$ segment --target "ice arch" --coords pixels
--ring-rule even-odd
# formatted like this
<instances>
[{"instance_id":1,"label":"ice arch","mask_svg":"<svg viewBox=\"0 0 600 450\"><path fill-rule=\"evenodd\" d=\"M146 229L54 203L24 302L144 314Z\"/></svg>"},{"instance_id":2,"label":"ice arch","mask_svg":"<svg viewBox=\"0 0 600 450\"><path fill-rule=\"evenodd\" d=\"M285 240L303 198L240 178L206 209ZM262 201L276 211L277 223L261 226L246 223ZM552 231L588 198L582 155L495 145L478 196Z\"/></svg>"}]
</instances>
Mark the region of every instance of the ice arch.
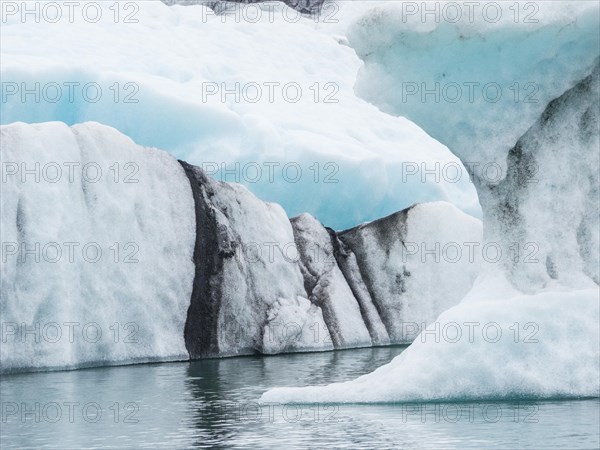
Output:
<instances>
[{"instance_id":1,"label":"ice arch","mask_svg":"<svg viewBox=\"0 0 600 450\"><path fill-rule=\"evenodd\" d=\"M407 26L399 8L388 7L368 13L355 26L349 40L366 63L356 90L386 111L407 116L452 149L471 170L484 214L484 240L497 242L504 250L514 243L521 245L531 242L539 247L534 261L505 257L501 264L488 265L463 302L441 314L435 323L442 329L450 324L476 323L481 327L491 323L500 331L497 341L486 334L463 335L459 340L435 339L423 332L401 356L372 373L346 383L300 388L275 388L263 394L262 401L291 402L387 402L424 400L582 397L597 396L600 358L598 315L598 201L599 129L598 6L583 2L567 4L540 3L541 20L536 24L516 24L509 20L496 24L415 24ZM447 81L464 84L476 79L507 87L535 80L539 102L520 105L512 99L467 102L460 105L449 101L428 105L423 97L409 97L404 89L416 80L430 88ZM537 331L533 342L525 342L509 332L515 325L532 324ZM503 175L491 183L479 169L488 161L499 166Z\"/></svg>"}]
</instances>

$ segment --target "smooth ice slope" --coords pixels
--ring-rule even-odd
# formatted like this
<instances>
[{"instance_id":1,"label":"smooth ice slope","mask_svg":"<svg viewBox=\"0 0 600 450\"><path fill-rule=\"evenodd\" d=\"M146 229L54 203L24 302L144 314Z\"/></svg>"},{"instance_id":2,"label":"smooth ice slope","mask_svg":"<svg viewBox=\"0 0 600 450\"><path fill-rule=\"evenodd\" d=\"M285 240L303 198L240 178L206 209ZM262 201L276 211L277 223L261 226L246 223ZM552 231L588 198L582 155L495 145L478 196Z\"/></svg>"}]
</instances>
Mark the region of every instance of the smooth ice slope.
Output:
<instances>
[{"instance_id":1,"label":"smooth ice slope","mask_svg":"<svg viewBox=\"0 0 600 450\"><path fill-rule=\"evenodd\" d=\"M337 402L342 403L448 400L583 397L598 396L599 365L598 289L575 291L550 291L527 296L510 288L506 280L487 280L481 283L482 290L475 288L471 295L476 301L465 301L445 312L418 337L408 349L390 363L355 380L331 385L300 388L275 388L264 394L260 401L287 403ZM489 287L493 283L498 296L490 298Z\"/></svg>"},{"instance_id":2,"label":"smooth ice slope","mask_svg":"<svg viewBox=\"0 0 600 450\"><path fill-rule=\"evenodd\" d=\"M442 200L452 202L469 214L480 215L476 194L461 163L445 148L408 120L390 116L355 95L354 89L357 73L362 63L344 37L347 22L359 5L333 4L325 9L319 23L280 4L234 5L227 15L219 16L203 5L169 7L157 0L138 2L126 8L122 2L118 24L108 2L93 2L102 6L102 19L95 23L85 22L79 13L70 24L66 14L58 23L35 22L32 15L22 24L20 13L8 16L0 31L4 98L0 106L2 123L60 120L70 124L94 120L117 128L140 144L165 149L181 159L204 168L220 181L240 182L264 200L280 203L291 217L307 211L327 225L340 229L387 215L419 202ZM409 163L405 171L451 163L462 168L462 177L456 182L428 175L423 183L420 171L403 179L403 163ZM36 91L35 83L39 83L39 99L31 94L22 97L24 88ZM72 101L65 83L81 83L75 87ZM98 97L95 88L86 83L97 83L102 91ZM58 95L53 83L58 83L63 95ZM225 173L223 165L234 172Z\"/></svg>"},{"instance_id":3,"label":"smooth ice slope","mask_svg":"<svg viewBox=\"0 0 600 450\"><path fill-rule=\"evenodd\" d=\"M195 237L195 225L190 185L180 164L166 152L141 147L114 129L94 123L69 127L62 123L31 124L17 123L1 128L2 189L1 228L2 256L0 312L2 317L1 370L64 368L161 360L188 359L182 332L192 289L194 270L192 253Z\"/></svg>"}]
</instances>

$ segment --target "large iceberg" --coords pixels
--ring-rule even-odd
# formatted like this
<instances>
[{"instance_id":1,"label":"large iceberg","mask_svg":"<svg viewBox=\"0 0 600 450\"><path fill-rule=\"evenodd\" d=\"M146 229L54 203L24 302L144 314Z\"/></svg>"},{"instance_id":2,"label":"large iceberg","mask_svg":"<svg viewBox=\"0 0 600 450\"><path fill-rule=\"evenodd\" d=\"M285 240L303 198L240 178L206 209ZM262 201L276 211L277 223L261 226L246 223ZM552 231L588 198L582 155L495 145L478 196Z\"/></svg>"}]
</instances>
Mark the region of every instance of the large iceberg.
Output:
<instances>
[{"instance_id":1,"label":"large iceberg","mask_svg":"<svg viewBox=\"0 0 600 450\"><path fill-rule=\"evenodd\" d=\"M598 263L599 241L599 131L598 4L574 3L561 10L542 2L544 18L530 26L509 21L474 25L428 24L405 25L401 9L387 8L369 13L358 22L350 39L366 62L358 90L385 109L413 118L457 153L470 170L479 194L484 216L484 242L496 245L506 253L493 264L485 264L472 290L460 303L444 312L416 338L412 345L391 363L353 381L326 386L272 389L263 395L262 401L293 402L378 402L520 398L598 397L600 368ZM540 90L538 101L518 106L513 98L502 104L445 101L427 105L421 94L416 98L388 90L391 86L404 89L406 80L420 79L431 83L461 83L472 79L506 82L536 81ZM481 170L483 163L496 164L499 170L493 180ZM434 64L433 71L423 71L423 64Z\"/></svg>"},{"instance_id":2,"label":"large iceberg","mask_svg":"<svg viewBox=\"0 0 600 450\"><path fill-rule=\"evenodd\" d=\"M414 247L422 244L434 249L434 242L481 242L481 222L444 201L417 205L382 219L341 232L325 227L308 213L290 220L280 205L261 201L242 185L214 180L203 171L160 150L139 146L115 129L92 122L71 127L59 122L36 124L17 123L1 127L2 191L1 241L2 255L0 311L3 319L0 364L2 372L69 368L214 356L323 350L412 341L416 330L425 326L446 308L456 304L471 287L480 267L478 259L449 265L431 257L424 265ZM406 321L412 333L399 333L395 319ZM373 266L386 268L376 278L368 276ZM448 226L436 232L435 224L443 218Z\"/></svg>"},{"instance_id":3,"label":"large iceberg","mask_svg":"<svg viewBox=\"0 0 600 450\"><path fill-rule=\"evenodd\" d=\"M435 2L438 15L397 5L388 5L365 14L350 28L349 41L365 63L357 82L357 92L384 110L410 118L459 156L474 180L483 212L486 240L501 244L502 249L519 246L520 257L505 251L503 259L512 280L522 290L534 292L546 285L551 278L578 284L581 280L578 274L585 272L598 282L597 252L584 247L598 248L598 173L599 156L597 150L598 88L590 73L597 69L600 50L599 5L595 2L482 3L468 15L457 16L451 2ZM535 265L526 256L534 253L541 262Z\"/></svg>"}]
</instances>

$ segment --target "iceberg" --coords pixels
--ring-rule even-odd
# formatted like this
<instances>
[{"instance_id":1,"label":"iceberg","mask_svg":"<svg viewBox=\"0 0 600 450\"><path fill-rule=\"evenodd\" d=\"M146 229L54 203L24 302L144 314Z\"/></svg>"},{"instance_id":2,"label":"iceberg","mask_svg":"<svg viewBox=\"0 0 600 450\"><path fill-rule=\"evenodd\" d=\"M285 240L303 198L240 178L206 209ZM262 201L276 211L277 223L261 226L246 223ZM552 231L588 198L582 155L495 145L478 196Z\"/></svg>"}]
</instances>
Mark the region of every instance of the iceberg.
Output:
<instances>
[{"instance_id":1,"label":"iceberg","mask_svg":"<svg viewBox=\"0 0 600 450\"><path fill-rule=\"evenodd\" d=\"M478 10L453 20L434 20L434 16L395 5L388 5L368 12L349 28L349 41L365 62L357 81L356 92L384 110L411 119L456 154L467 168L476 187L483 212L486 241L499 243L504 250L515 244L523 254L535 254L541 262L534 264L522 255L514 262L513 252L504 252L504 260L511 279L522 291L535 292L557 277L565 284L572 278L575 286L584 281L578 275L585 272L598 282L597 252L588 249L598 247L598 174L588 168L598 166L597 132L594 128L598 121L597 77L600 35L598 24L598 4L587 2L537 2L533 4L482 4ZM450 2L435 4L449 15Z\"/></svg>"},{"instance_id":2,"label":"iceberg","mask_svg":"<svg viewBox=\"0 0 600 450\"><path fill-rule=\"evenodd\" d=\"M415 339L410 347L391 363L357 379L345 383L297 388L271 388L260 399L266 402L383 402L598 397L600 372L598 259L599 181L599 87L597 4L574 2L561 11L548 3L541 3L546 20L528 27L508 20L496 24L456 25L450 24L405 26L400 8L386 7L370 12L357 22L350 40L366 62L357 90L383 108L413 119L457 154L469 169L478 191L484 217L484 243L492 243L505 250L514 244L519 251L507 252L492 264L486 260L472 289L459 304L446 310ZM453 83L468 81L471 73L477 79L508 81L535 80L540 83L539 101L519 106L509 99L505 104L444 102L428 105L420 95L412 99L390 89L416 77L436 83L446 78ZM480 170L484 162L497 164L500 174L493 181ZM433 64L432 70L422 70L428 63Z\"/></svg>"},{"instance_id":3,"label":"iceberg","mask_svg":"<svg viewBox=\"0 0 600 450\"><path fill-rule=\"evenodd\" d=\"M92 122L69 127L59 122L35 124L16 123L1 127L2 139L1 293L2 333L0 368L2 372L56 369L253 354L310 351L410 342L415 335L399 333L390 317L398 317L399 311L412 311L402 316L412 331L429 323L445 308L455 304L470 289L479 270L479 260L450 265L431 258L422 265L421 254L407 244L425 239L429 242L482 241L482 223L447 202L421 203L382 219L340 232L325 227L308 213L289 219L281 205L260 200L243 185L212 180L201 168L179 160L161 150L139 146L113 128ZM401 278L403 287L387 300L378 285L390 290ZM366 276L373 265L386 267L376 279ZM443 217L449 227L436 234L434 224Z\"/></svg>"},{"instance_id":4,"label":"iceberg","mask_svg":"<svg viewBox=\"0 0 600 450\"><path fill-rule=\"evenodd\" d=\"M479 291L476 287L472 293L477 301L464 301L441 314L407 349L388 364L354 380L330 385L295 388L274 388L262 395L260 402L299 403L373 403L429 401L505 400L552 398L596 397L600 394L598 385L599 369L598 289L541 292L533 295L527 295L514 290L506 280L482 280ZM489 289L492 283L497 289L498 297L490 298Z\"/></svg>"}]
</instances>

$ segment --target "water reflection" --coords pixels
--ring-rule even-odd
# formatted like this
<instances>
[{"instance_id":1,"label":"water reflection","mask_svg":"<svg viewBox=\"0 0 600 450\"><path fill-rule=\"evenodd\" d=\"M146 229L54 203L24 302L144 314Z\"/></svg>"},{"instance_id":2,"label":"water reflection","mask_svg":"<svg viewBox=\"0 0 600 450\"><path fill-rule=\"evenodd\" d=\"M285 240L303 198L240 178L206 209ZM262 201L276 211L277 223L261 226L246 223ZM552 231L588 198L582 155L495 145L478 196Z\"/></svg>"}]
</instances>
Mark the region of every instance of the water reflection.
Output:
<instances>
[{"instance_id":1,"label":"water reflection","mask_svg":"<svg viewBox=\"0 0 600 450\"><path fill-rule=\"evenodd\" d=\"M204 360L190 363L187 370L186 387L191 396L189 415L197 432L196 446L216 446L221 444L231 446L235 436L243 435L248 427L253 428L257 436L272 433L272 428L293 424L304 426L301 422L326 423L336 418L340 408L328 405L298 407L293 405L259 405L256 400L267 388L278 385L294 385L321 384L352 379L370 371L388 362L406 347L382 347L348 351L282 355L270 357L254 356L239 358Z\"/></svg>"},{"instance_id":2,"label":"water reflection","mask_svg":"<svg viewBox=\"0 0 600 450\"><path fill-rule=\"evenodd\" d=\"M188 363L155 364L61 372L3 376L0 385L0 396L2 403L1 444L2 448L259 448L275 447L434 448L599 448L600 407L597 400L532 402L500 402L449 404L329 405L258 405L257 400L264 391L274 386L297 386L345 381L369 372L386 363L403 351L403 346L318 353L205 360ZM56 421L52 413L51 403L62 407L62 416Z\"/></svg>"}]
</instances>

